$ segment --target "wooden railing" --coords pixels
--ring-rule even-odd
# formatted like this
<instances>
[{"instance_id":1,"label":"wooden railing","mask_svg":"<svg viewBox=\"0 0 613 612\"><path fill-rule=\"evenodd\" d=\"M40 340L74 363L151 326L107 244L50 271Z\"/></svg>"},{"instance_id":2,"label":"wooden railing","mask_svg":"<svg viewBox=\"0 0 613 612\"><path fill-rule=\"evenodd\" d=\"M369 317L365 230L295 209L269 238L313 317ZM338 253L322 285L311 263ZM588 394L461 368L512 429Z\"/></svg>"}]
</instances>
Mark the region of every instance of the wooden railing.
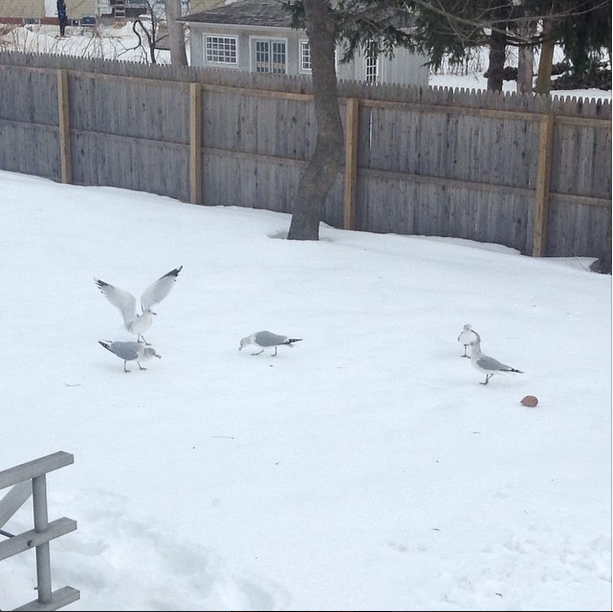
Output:
<instances>
[{"instance_id":1,"label":"wooden railing","mask_svg":"<svg viewBox=\"0 0 613 612\"><path fill-rule=\"evenodd\" d=\"M80 591L68 586L52 591L51 576L50 541L77 529L76 521L65 517L51 521L48 520L46 473L74 463L74 455L60 451L0 472L0 490L11 487L7 494L0 500L0 535L9 539L0 542L0 561L35 548L38 598L13 610L43 611L56 610L80 599ZM27 500L31 495L33 500L34 529L18 534L12 534L2 529L7 522Z\"/></svg>"}]
</instances>

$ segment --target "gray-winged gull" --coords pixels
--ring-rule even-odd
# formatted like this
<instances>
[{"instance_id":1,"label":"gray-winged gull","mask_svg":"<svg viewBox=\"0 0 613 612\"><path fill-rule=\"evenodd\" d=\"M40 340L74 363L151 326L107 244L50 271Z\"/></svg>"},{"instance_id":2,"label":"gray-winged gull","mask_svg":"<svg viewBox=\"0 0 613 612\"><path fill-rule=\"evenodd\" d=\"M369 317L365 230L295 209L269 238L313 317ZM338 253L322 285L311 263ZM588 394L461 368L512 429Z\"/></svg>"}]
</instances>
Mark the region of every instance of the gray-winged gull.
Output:
<instances>
[{"instance_id":1,"label":"gray-winged gull","mask_svg":"<svg viewBox=\"0 0 613 612\"><path fill-rule=\"evenodd\" d=\"M147 346L140 342L130 341L126 342L120 341L98 341L102 346L123 360L124 364L124 372L129 372L126 366L127 361L136 361L140 370L147 370L141 365L140 361L145 361L153 357L161 358L161 355L158 354L153 347Z\"/></svg>"},{"instance_id":2,"label":"gray-winged gull","mask_svg":"<svg viewBox=\"0 0 613 612\"><path fill-rule=\"evenodd\" d=\"M292 347L293 343L303 340L299 338L290 338L286 336L276 334L269 331L260 331L241 339L239 349L240 350L249 345L254 345L263 349L256 353L252 353L252 355L259 355L267 348L274 348L274 352L272 356L277 356L277 346L288 346Z\"/></svg>"},{"instance_id":3,"label":"gray-winged gull","mask_svg":"<svg viewBox=\"0 0 613 612\"><path fill-rule=\"evenodd\" d=\"M510 366L504 364L493 358L482 353L480 346L480 341L474 341L469 345L471 352L471 363L475 369L485 374L486 376L485 382L479 384L487 385L490 379L494 374L517 373L523 373L523 372Z\"/></svg>"},{"instance_id":4,"label":"gray-winged gull","mask_svg":"<svg viewBox=\"0 0 613 612\"><path fill-rule=\"evenodd\" d=\"M462 331L458 337L458 341L463 344L464 348L464 353L461 357L470 357L467 353L467 349L470 344L475 341L480 342L480 337L478 333L474 330L472 328L470 324L465 324Z\"/></svg>"},{"instance_id":5,"label":"gray-winged gull","mask_svg":"<svg viewBox=\"0 0 613 612\"><path fill-rule=\"evenodd\" d=\"M110 302L120 310L123 318L125 327L129 332L137 335L137 341L141 340L148 345L142 334L150 328L153 320L152 316L156 314L151 308L155 304L163 300L170 292L183 266L181 266L167 273L151 284L142 294L140 299L142 314L136 314L136 299L130 292L116 287L96 278L94 280L101 291Z\"/></svg>"}]
</instances>

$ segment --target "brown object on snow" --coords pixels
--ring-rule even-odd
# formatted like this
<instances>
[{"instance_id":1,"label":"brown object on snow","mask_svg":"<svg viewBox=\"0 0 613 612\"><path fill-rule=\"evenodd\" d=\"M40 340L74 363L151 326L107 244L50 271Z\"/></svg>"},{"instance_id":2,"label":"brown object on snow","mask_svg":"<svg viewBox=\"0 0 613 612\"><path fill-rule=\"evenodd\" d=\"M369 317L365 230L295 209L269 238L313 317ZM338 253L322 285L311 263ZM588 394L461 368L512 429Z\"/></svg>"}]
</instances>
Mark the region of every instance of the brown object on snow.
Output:
<instances>
[{"instance_id":1,"label":"brown object on snow","mask_svg":"<svg viewBox=\"0 0 613 612\"><path fill-rule=\"evenodd\" d=\"M538 398L532 395L527 395L521 400L521 404L528 407L536 407L538 403Z\"/></svg>"}]
</instances>

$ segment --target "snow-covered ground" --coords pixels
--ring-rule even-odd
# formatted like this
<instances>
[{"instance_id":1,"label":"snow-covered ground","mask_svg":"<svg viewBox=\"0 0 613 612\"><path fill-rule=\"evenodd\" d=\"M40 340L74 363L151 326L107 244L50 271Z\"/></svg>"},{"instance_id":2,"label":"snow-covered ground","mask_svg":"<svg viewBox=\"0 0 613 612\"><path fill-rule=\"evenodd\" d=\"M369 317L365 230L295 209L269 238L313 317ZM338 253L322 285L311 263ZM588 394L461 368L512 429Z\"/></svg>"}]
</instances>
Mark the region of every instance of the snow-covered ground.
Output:
<instances>
[{"instance_id":1,"label":"snow-covered ground","mask_svg":"<svg viewBox=\"0 0 613 612\"><path fill-rule=\"evenodd\" d=\"M82 598L68 610L592 610L611 610L611 277L589 272L590 259L535 259L501 246L460 240L350 232L322 226L320 242L286 241L289 215L232 207L201 207L154 195L108 188L70 186L20 174L0 172L3 238L0 242L3 329L0 458L3 469L61 450L74 454L75 464L47 476L50 518L76 518L79 530L52 543L53 585L79 588ZM162 356L124 373L122 361L99 345L98 340L129 340L119 313L96 288L95 277L139 295L151 282L179 265L184 267L145 337ZM0 608L5 611L35 598L34 553L0 561ZM481 334L483 351L525 373L486 380L463 356L457 337L467 321ZM303 339L293 347L252 357L253 349L238 350L240 339L262 329ZM13 534L33 527L30 502L3 528ZM540 399L535 409L519 403L528 394Z\"/></svg>"}]
</instances>

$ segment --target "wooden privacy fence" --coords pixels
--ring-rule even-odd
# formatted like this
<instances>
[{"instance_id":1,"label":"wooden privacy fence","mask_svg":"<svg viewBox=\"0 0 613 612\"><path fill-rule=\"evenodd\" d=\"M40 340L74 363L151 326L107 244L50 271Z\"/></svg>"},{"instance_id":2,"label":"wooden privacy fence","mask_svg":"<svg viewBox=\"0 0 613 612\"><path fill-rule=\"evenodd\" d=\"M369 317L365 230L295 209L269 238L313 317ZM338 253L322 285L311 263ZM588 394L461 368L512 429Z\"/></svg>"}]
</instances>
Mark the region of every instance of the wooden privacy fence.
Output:
<instances>
[{"instance_id":1,"label":"wooden privacy fence","mask_svg":"<svg viewBox=\"0 0 613 612\"><path fill-rule=\"evenodd\" d=\"M453 237L502 244L533 255L601 257L611 219L611 104L602 101L402 86L374 86L342 81L338 87L345 130L344 166L325 203L321 219L332 226L366 231ZM0 168L82 185L105 185L147 191L198 204L243 206L292 213L300 177L314 150L317 136L310 79L177 67L0 52Z\"/></svg>"},{"instance_id":2,"label":"wooden privacy fence","mask_svg":"<svg viewBox=\"0 0 613 612\"><path fill-rule=\"evenodd\" d=\"M21 553L35 549L36 553L37 599L14 609L33 611L56 610L78 600L80 596L79 591L68 586L53 591L51 576L50 541L75 530L77 526L75 521L65 517L49 522L48 518L47 499L46 473L74 463L73 455L60 451L0 472L0 490L11 487L9 491L0 501L0 528L2 528L24 503L32 496L33 504L34 529L18 534L12 534L0 529L0 535L7 539L0 542L0 561Z\"/></svg>"}]
</instances>

